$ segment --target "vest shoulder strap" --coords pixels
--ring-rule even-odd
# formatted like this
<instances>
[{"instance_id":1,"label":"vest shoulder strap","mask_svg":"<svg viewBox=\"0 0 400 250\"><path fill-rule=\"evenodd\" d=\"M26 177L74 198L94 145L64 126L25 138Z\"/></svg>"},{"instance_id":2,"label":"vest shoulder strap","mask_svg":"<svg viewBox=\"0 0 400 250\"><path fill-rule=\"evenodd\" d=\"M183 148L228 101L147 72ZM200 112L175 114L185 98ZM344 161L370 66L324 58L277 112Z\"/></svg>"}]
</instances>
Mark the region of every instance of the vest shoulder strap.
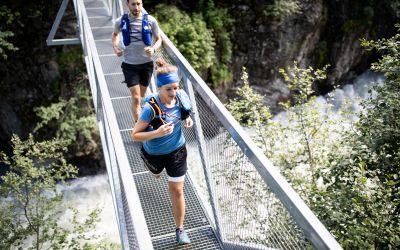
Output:
<instances>
[{"instance_id":1,"label":"vest shoulder strap","mask_svg":"<svg viewBox=\"0 0 400 250\"><path fill-rule=\"evenodd\" d=\"M152 33L150 23L148 19L148 15L146 12L142 17L142 39L145 45L150 46L151 46L152 42Z\"/></svg>"},{"instance_id":2,"label":"vest shoulder strap","mask_svg":"<svg viewBox=\"0 0 400 250\"><path fill-rule=\"evenodd\" d=\"M154 96L149 96L145 98L145 102L148 102L150 106L153 111L153 117L149 124L155 129L166 123L163 111L162 111L160 106L157 101L156 97L153 95ZM181 120L183 120L187 119L192 111L191 109L190 100L189 103L185 103L187 97L186 93L185 92L183 97L181 94L177 95L177 98L179 102L179 106L181 111Z\"/></svg>"},{"instance_id":3,"label":"vest shoulder strap","mask_svg":"<svg viewBox=\"0 0 400 250\"><path fill-rule=\"evenodd\" d=\"M157 116L162 116L162 111L155 97L153 95L153 98L152 96L148 102L153 111L153 119Z\"/></svg>"},{"instance_id":4,"label":"vest shoulder strap","mask_svg":"<svg viewBox=\"0 0 400 250\"><path fill-rule=\"evenodd\" d=\"M181 120L184 120L188 118L191 112L193 112L192 107L192 103L191 105L190 99L184 90L179 90L177 93L177 97L179 101L181 110Z\"/></svg>"},{"instance_id":5,"label":"vest shoulder strap","mask_svg":"<svg viewBox=\"0 0 400 250\"><path fill-rule=\"evenodd\" d=\"M127 46L129 45L131 41L130 40L130 23L128 13L124 13L122 17L121 18L120 26L123 40L124 45Z\"/></svg>"},{"instance_id":6,"label":"vest shoulder strap","mask_svg":"<svg viewBox=\"0 0 400 250\"><path fill-rule=\"evenodd\" d=\"M155 130L165 123L163 112L160 107L155 97L153 96L150 98L149 98L148 102L150 106L153 111L153 117L149 124Z\"/></svg>"}]
</instances>

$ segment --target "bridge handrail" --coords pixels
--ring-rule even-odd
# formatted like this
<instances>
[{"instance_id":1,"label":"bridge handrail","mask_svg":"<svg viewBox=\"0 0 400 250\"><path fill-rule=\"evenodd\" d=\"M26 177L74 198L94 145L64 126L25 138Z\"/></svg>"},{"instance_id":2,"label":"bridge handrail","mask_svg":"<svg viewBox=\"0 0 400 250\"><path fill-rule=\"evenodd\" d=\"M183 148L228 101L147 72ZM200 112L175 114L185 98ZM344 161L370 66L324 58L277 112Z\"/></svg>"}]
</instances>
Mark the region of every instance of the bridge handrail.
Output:
<instances>
[{"instance_id":1,"label":"bridge handrail","mask_svg":"<svg viewBox=\"0 0 400 250\"><path fill-rule=\"evenodd\" d=\"M140 249L153 249L152 243L137 190L134 182L129 163L123 142L118 126L116 115L113 108L107 87L99 56L97 52L95 43L84 4L84 2L79 0L74 0L77 7L77 15L80 29L82 44L87 62L93 67L88 69L89 77L91 84L96 84L96 86L91 86L92 92L95 98L94 100L98 118L102 119L104 127L107 127L108 135L111 140L107 140L112 143L110 151L115 154L115 158L117 165L119 172L119 176L129 211L129 216L135 230L137 244ZM121 236L123 249L131 248L127 239ZM120 234L127 230L120 227ZM90 75L92 71L95 75Z\"/></svg>"}]
</instances>

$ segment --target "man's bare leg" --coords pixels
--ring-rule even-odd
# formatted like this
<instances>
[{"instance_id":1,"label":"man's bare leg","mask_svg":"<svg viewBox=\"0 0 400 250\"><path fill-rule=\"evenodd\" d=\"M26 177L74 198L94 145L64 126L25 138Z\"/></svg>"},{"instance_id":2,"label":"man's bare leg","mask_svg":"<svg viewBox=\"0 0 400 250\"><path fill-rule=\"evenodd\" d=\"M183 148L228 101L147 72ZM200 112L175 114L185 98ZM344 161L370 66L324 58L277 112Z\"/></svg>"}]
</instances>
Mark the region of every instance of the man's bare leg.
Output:
<instances>
[{"instance_id":1,"label":"man's bare leg","mask_svg":"<svg viewBox=\"0 0 400 250\"><path fill-rule=\"evenodd\" d=\"M133 118L135 122L138 120L140 112L141 112L140 100L141 96L141 90L139 86L139 84L132 86L129 89L131 93L132 99L132 106Z\"/></svg>"},{"instance_id":2,"label":"man's bare leg","mask_svg":"<svg viewBox=\"0 0 400 250\"><path fill-rule=\"evenodd\" d=\"M143 97L147 94L146 93L148 87L140 85L140 93L141 97Z\"/></svg>"}]
</instances>

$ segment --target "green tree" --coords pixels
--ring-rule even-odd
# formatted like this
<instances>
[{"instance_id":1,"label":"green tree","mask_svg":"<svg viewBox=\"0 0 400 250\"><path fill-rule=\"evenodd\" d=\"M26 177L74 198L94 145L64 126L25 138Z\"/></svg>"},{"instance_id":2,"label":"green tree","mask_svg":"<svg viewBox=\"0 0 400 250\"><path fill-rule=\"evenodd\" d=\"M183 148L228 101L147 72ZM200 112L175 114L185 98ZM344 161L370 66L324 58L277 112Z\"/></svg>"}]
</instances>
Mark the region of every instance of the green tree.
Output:
<instances>
[{"instance_id":1,"label":"green tree","mask_svg":"<svg viewBox=\"0 0 400 250\"><path fill-rule=\"evenodd\" d=\"M388 39L383 39L376 42L364 40L363 44L384 54L380 60L372 65L372 69L385 75L385 83L374 86L370 91L370 97L361 103L363 109L358 115L358 121L352 123L349 117L351 113L346 106L335 114L328 103L318 103L311 88L313 81L323 77L323 73L310 68L301 70L297 65L281 71L294 96L292 102L283 104L285 115L281 122L270 119L268 114L263 120L257 103L263 98L255 93L246 85L239 90L240 98L229 103L228 107L243 124L256 129L253 138L264 151L266 155L282 172L310 207L334 235L345 249L396 249L400 247L400 194L399 190L400 152L400 72L399 54L400 34Z\"/></svg>"},{"instance_id":2,"label":"green tree","mask_svg":"<svg viewBox=\"0 0 400 250\"><path fill-rule=\"evenodd\" d=\"M0 151L0 161L6 164L9 169L1 178L0 197L0 249L6 249L15 248L22 249L94 249L94 246L107 245L103 242L93 243L88 242L98 238L98 236L86 234L93 229L98 219L99 208L92 211L86 220L82 222L77 219L78 212L73 208L72 228L63 227L57 222L62 211L59 208L63 195L57 188L58 183L62 183L76 176L77 170L73 165L67 163L63 155L66 151L66 142L58 139L36 142L31 134L25 142L15 135L12 137L13 153L11 157Z\"/></svg>"},{"instance_id":3,"label":"green tree","mask_svg":"<svg viewBox=\"0 0 400 250\"><path fill-rule=\"evenodd\" d=\"M264 105L262 96L258 94L253 91L249 84L247 69L243 66L242 76L243 86L239 88L236 92L238 95L238 97L231 100L227 103L227 107L230 111L236 120L240 121L244 125L248 127L254 127L258 134L263 134L264 128L268 125L274 121L271 121L272 115L269 110L267 106ZM259 137L256 137L261 139L260 144L265 144L266 142L263 136Z\"/></svg>"},{"instance_id":4,"label":"green tree","mask_svg":"<svg viewBox=\"0 0 400 250\"><path fill-rule=\"evenodd\" d=\"M230 16L227 9L216 6L213 0L202 0L195 3L190 15L174 6L159 4L155 7L155 17L158 19L163 30L175 45L191 64L195 70L207 77L212 83L215 88L232 80L232 73L230 67L232 52L231 29L232 31L233 20Z\"/></svg>"},{"instance_id":5,"label":"green tree","mask_svg":"<svg viewBox=\"0 0 400 250\"><path fill-rule=\"evenodd\" d=\"M95 116L93 114L92 103L92 97L87 86L87 79L83 77L77 79L76 83L72 84L72 90L70 90L69 97L62 98L60 97L58 102L54 102L48 106L42 106L33 108L40 120L34 128L34 132L46 138L56 137L61 138L70 142L74 142L71 146L75 147L75 151L87 151L90 149L97 149L96 145L98 141L98 134Z\"/></svg>"},{"instance_id":6,"label":"green tree","mask_svg":"<svg viewBox=\"0 0 400 250\"><path fill-rule=\"evenodd\" d=\"M23 25L17 21L19 16L19 12L13 13L7 6L3 5L4 6L0 6L0 20L2 24L0 26L0 55L3 59L7 59L8 55L7 53L9 52L18 50L10 40L10 38L14 36L14 33L6 28L11 26L12 25L16 25L21 26Z\"/></svg>"},{"instance_id":7,"label":"green tree","mask_svg":"<svg viewBox=\"0 0 400 250\"><path fill-rule=\"evenodd\" d=\"M400 166L400 67L399 59L400 35L396 34L393 38L379 40L378 42L364 40L363 44L370 49L375 49L383 54L382 58L372 65L372 69L385 75L384 83L373 87L370 91L370 97L362 102L363 109L359 116L359 120L352 131L345 135L342 154L331 155L330 171L324 178L324 182L327 187L326 192L321 194L322 199L326 200L317 208L325 222L339 239L345 248L370 249L398 249L400 245L400 182L399 178ZM326 210L327 205L334 211Z\"/></svg>"},{"instance_id":8,"label":"green tree","mask_svg":"<svg viewBox=\"0 0 400 250\"><path fill-rule=\"evenodd\" d=\"M265 154L290 182L293 187L312 209L317 201L315 197L326 189L322 184L322 177L327 170L329 159L327 152L339 150L341 134L352 127L345 124L345 118L348 113L344 107L341 116L335 115L332 110L332 105L327 102L319 102L313 94L312 85L317 79L323 79L325 75L325 68L321 70L315 70L310 67L306 69L300 68L296 62L293 66L281 71L293 95L292 100L282 104L285 112L274 119L262 102L263 97L255 92L249 87L246 72L242 73L245 85L237 90L239 97L228 103L228 108L243 125L252 129L251 136L258 146L263 150ZM272 210L280 212L274 214L274 218L279 218L291 228L296 227L282 207L278 201L270 206L277 206ZM241 176L240 181L245 183L249 187L258 183L258 190L264 184L253 177L249 178ZM270 200L272 204L274 200L267 196L268 192L257 192L257 195L265 194L262 200ZM255 196L252 192L249 196ZM269 232L264 232L266 236ZM257 228L262 230L261 226ZM246 192L242 192L246 196ZM250 200L250 197L245 199Z\"/></svg>"},{"instance_id":9,"label":"green tree","mask_svg":"<svg viewBox=\"0 0 400 250\"><path fill-rule=\"evenodd\" d=\"M208 29L203 19L202 15L194 13L191 17L187 14L174 6L160 4L155 7L155 16L160 23L162 29L179 50L191 64L195 70L199 72L200 74L205 72L215 61L215 53L214 49L215 43L212 31Z\"/></svg>"},{"instance_id":10,"label":"green tree","mask_svg":"<svg viewBox=\"0 0 400 250\"><path fill-rule=\"evenodd\" d=\"M215 166L217 170L213 173L217 176L217 183L223 183L228 186L228 190L232 190L235 194L233 200L224 200L221 206L225 217L236 217L236 212L241 211L242 216L235 221L241 229L247 228L253 232L249 235L231 235L229 232L227 236L229 240L235 240L239 239L243 242L248 242L254 244L261 244L265 246L274 247L279 242L281 247L289 249L308 246L306 242L301 242L304 237L296 225L291 217L284 208L282 204L265 184L259 175L256 169L246 162L246 158L242 151L238 152L237 145L229 136L221 152L229 161L230 171L226 171ZM253 91L248 82L248 75L245 68L243 68L242 79L244 85L237 90L238 97L228 102L227 107L237 120L244 126L252 129L250 134L252 138L261 149L268 155L277 147L278 141L278 135L282 135L284 128L280 123L272 120L272 115L267 107L263 102L263 96ZM232 157L226 156L227 152L232 152ZM285 231L288 227L292 230L289 232ZM230 211L235 211L231 214L226 214ZM231 209L223 209L226 207L231 207ZM234 155L242 153L241 156ZM226 185L222 188L227 189Z\"/></svg>"},{"instance_id":11,"label":"green tree","mask_svg":"<svg viewBox=\"0 0 400 250\"><path fill-rule=\"evenodd\" d=\"M264 14L275 18L280 21L283 21L290 16L297 13L300 13L301 9L301 2L297 0L274 0L274 3L272 4L267 5L264 9Z\"/></svg>"},{"instance_id":12,"label":"green tree","mask_svg":"<svg viewBox=\"0 0 400 250\"><path fill-rule=\"evenodd\" d=\"M263 98L252 90L246 82L247 80L246 71L244 75L245 83L237 92L240 97L228 103L228 108L239 121L246 126L253 128L256 133L252 134L252 138L274 164L279 167L285 176L290 179L297 191L301 192L304 199L308 197L308 190L317 188L317 180L320 180L320 175L326 168L328 159L326 152L335 150L340 144L340 134L347 129L344 120L346 113L343 107L342 117L333 114L330 102L320 103L313 95L312 84L317 79L323 79L325 68L317 71L312 68L302 69L296 63L286 70L280 71L288 83L288 87L293 94L292 100L282 104L285 112L281 121L274 119L262 102Z\"/></svg>"},{"instance_id":13,"label":"green tree","mask_svg":"<svg viewBox=\"0 0 400 250\"><path fill-rule=\"evenodd\" d=\"M226 8L220 8L216 6L213 0L201 0L198 4L198 8L200 13L202 13L206 22L208 27L213 30L213 34L215 39L215 50L216 54L215 61L211 66L210 70L211 74L211 79L215 88L222 84L228 81L232 81L232 73L229 67L231 61L232 53L232 49L231 32L234 20L230 16Z\"/></svg>"}]
</instances>

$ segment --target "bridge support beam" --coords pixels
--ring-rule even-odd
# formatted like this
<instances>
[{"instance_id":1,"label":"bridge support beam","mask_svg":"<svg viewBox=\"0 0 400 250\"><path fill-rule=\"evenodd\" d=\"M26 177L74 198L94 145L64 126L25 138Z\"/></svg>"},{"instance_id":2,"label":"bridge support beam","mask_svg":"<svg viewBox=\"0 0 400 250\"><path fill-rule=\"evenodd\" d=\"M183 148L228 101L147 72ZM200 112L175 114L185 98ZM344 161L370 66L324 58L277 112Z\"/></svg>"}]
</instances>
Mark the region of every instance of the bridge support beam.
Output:
<instances>
[{"instance_id":1,"label":"bridge support beam","mask_svg":"<svg viewBox=\"0 0 400 250\"><path fill-rule=\"evenodd\" d=\"M81 42L79 38L74 38L58 39L54 39L56 33L59 27L59 25L65 13L65 11L69 2L69 0L63 0L63 1L58 12L55 20L53 24L50 32L47 38L46 42L48 46L63 45L74 45L81 44Z\"/></svg>"}]
</instances>

